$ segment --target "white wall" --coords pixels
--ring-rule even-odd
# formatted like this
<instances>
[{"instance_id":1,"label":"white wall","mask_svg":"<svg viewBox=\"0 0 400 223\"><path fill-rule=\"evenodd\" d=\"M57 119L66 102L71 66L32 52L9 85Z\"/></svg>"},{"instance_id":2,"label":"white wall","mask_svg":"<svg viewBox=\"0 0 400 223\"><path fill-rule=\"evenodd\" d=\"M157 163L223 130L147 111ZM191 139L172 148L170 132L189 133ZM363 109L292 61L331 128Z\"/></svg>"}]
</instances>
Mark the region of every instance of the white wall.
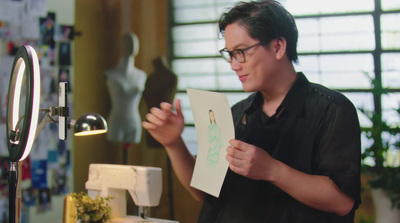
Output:
<instances>
[{"instance_id":1,"label":"white wall","mask_svg":"<svg viewBox=\"0 0 400 223\"><path fill-rule=\"evenodd\" d=\"M74 25L75 21L75 0L47 0L48 4L48 11L55 12L56 12L57 16L57 22L60 24L70 25Z\"/></svg>"}]
</instances>

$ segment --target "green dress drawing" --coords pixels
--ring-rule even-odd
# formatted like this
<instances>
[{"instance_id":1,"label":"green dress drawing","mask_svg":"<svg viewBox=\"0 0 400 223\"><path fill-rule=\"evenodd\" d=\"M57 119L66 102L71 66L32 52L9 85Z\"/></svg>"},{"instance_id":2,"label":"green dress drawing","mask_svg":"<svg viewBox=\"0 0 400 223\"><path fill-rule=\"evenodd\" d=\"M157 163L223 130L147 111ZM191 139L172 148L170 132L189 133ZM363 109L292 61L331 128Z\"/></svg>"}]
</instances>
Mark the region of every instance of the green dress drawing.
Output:
<instances>
[{"instance_id":1,"label":"green dress drawing","mask_svg":"<svg viewBox=\"0 0 400 223\"><path fill-rule=\"evenodd\" d=\"M223 147L221 129L215 124L217 123L212 122L208 127L208 139L209 145L210 147L208 152L207 159L208 164L210 167L214 167L218 162L220 153L220 149Z\"/></svg>"}]
</instances>

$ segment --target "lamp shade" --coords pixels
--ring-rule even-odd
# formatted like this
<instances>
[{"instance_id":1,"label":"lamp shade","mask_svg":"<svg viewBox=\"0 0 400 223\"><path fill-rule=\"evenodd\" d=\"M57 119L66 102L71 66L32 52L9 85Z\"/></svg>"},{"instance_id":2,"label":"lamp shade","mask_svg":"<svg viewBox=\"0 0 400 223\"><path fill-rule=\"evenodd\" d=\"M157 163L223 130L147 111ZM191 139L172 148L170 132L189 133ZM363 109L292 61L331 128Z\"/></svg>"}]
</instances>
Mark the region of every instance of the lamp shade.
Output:
<instances>
[{"instance_id":1,"label":"lamp shade","mask_svg":"<svg viewBox=\"0 0 400 223\"><path fill-rule=\"evenodd\" d=\"M107 124L104 118L100 115L96 113L86 113L79 117L76 121L74 125L74 135L77 136L93 135L96 134L106 133L108 130Z\"/></svg>"}]
</instances>

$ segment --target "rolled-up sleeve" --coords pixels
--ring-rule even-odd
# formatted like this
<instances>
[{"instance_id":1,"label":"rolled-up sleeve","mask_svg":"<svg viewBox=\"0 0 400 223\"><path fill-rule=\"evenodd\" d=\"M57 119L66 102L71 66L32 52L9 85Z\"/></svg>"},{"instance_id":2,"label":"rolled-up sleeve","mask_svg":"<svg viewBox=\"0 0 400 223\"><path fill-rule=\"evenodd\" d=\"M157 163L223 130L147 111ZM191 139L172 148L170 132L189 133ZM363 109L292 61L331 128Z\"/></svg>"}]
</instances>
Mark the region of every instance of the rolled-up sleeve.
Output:
<instances>
[{"instance_id":1,"label":"rolled-up sleeve","mask_svg":"<svg viewBox=\"0 0 400 223\"><path fill-rule=\"evenodd\" d=\"M361 201L360 196L361 185L360 181L361 161L360 127L355 107L349 100L344 100L339 103L332 103L327 109L324 123L321 130L321 139L318 148L319 148L317 162L318 169L317 174L325 175L330 177L334 181L341 191L355 199L355 206L357 207Z\"/></svg>"}]
</instances>

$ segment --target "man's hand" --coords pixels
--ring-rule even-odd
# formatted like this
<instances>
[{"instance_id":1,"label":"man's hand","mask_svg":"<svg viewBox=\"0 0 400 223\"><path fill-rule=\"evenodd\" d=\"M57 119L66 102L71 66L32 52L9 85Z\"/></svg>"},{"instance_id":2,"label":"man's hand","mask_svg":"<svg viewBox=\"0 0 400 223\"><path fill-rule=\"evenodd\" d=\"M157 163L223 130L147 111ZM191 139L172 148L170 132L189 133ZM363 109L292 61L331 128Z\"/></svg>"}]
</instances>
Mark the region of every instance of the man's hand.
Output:
<instances>
[{"instance_id":1,"label":"man's hand","mask_svg":"<svg viewBox=\"0 0 400 223\"><path fill-rule=\"evenodd\" d=\"M154 107L150 109L150 113L146 114L147 121L142 121L142 126L159 142L164 146L168 147L174 144L179 139L184 127L184 118L181 109L180 99L176 99L174 103L176 114L172 110L172 105L163 101L160 105L160 108L156 108Z\"/></svg>"},{"instance_id":2,"label":"man's hand","mask_svg":"<svg viewBox=\"0 0 400 223\"><path fill-rule=\"evenodd\" d=\"M267 152L253 145L244 142L239 140L231 139L229 142L231 146L228 146L226 158L229 163L229 166L232 171L238 174L254 180L268 180L271 176L273 172L274 166L276 160L271 157Z\"/></svg>"}]
</instances>

